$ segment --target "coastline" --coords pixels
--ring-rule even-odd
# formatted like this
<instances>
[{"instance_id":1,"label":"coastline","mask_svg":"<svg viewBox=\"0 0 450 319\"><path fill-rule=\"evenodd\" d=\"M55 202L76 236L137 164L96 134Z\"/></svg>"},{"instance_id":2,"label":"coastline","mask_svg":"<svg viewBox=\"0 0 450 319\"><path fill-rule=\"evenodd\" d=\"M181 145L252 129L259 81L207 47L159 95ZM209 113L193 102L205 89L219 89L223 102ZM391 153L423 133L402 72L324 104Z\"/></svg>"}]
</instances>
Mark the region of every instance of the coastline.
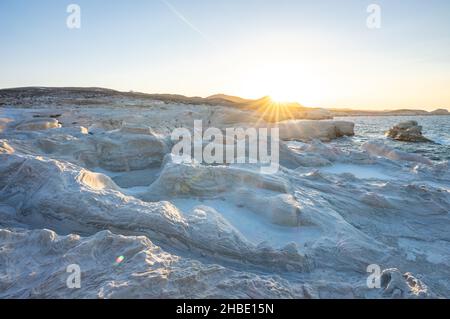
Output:
<instances>
[{"instance_id":1,"label":"coastline","mask_svg":"<svg viewBox=\"0 0 450 319\"><path fill-rule=\"evenodd\" d=\"M0 291L0 298L24 298L23 291L34 291L33 297L83 298L212 298L433 298L450 296L448 243L449 239L450 174L449 161L431 161L422 154L397 149L385 141L374 137L349 121L293 120L287 123L279 145L279 170L270 175L262 174L257 164L239 163L217 165L177 162L170 152L173 145L170 138L173 129L181 127L194 130L196 119L220 129L228 127L251 127L258 118L248 111L227 106L167 103L118 95L109 96L102 91L100 95L60 92L55 96L43 94L32 99L15 95L16 107L0 109L0 238L7 249L0 252L8 282L8 289ZM80 290L65 287L68 264L78 264L83 272ZM375 263L387 285L374 290L365 284ZM372 130L380 134L380 126L375 122ZM35 275L31 281L28 275L31 270ZM261 122L261 126L274 124Z\"/></svg>"}]
</instances>

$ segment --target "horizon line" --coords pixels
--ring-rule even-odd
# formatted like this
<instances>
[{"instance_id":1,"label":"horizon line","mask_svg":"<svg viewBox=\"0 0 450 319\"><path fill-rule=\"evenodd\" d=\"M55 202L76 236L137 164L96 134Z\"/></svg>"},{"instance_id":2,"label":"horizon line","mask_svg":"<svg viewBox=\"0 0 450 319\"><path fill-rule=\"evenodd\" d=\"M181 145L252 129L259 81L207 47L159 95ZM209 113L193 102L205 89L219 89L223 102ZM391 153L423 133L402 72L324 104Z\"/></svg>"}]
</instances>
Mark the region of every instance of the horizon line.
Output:
<instances>
[{"instance_id":1,"label":"horizon line","mask_svg":"<svg viewBox=\"0 0 450 319\"><path fill-rule=\"evenodd\" d=\"M259 98L248 98L233 94L221 93L216 93L206 96L192 95L188 95L177 93L147 92L130 90L126 91L124 90L98 86L53 86L31 85L29 86L5 87L0 88L0 91L6 90L25 89L37 89L41 88L46 89L97 89L113 91L120 93L131 94L158 95L166 95L179 96L189 98L207 99L217 95L221 95L229 97L233 97L251 101L257 101L266 98L273 98L269 95L265 95ZM273 101L282 104L298 104L302 107L316 109L325 109L337 111L349 111L372 112L389 112L406 110L409 111L424 111L429 113L440 110L446 110L450 113L450 107L436 107L432 112L421 108L395 108L373 109L362 109L350 107L333 107L311 106L304 105L299 101L285 101L281 102Z\"/></svg>"}]
</instances>

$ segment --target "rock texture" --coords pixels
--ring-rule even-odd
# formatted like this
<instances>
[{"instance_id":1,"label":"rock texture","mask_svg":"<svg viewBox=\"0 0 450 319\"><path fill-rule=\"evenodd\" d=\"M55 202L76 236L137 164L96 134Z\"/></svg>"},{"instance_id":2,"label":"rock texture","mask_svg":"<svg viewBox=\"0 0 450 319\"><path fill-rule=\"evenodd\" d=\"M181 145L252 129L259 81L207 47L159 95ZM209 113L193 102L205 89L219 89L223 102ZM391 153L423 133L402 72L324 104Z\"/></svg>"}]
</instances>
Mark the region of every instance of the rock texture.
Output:
<instances>
[{"instance_id":1,"label":"rock texture","mask_svg":"<svg viewBox=\"0 0 450 319\"><path fill-rule=\"evenodd\" d=\"M398 124L391 128L386 134L387 137L400 141L411 142L433 142L422 135L422 126L419 126L416 121L407 121Z\"/></svg>"},{"instance_id":2,"label":"rock texture","mask_svg":"<svg viewBox=\"0 0 450 319\"><path fill-rule=\"evenodd\" d=\"M293 120L291 121L285 121L278 123L277 127L279 127L280 133L280 138L284 140L295 140L310 141L316 139L323 141L329 141L336 138L346 136L354 136L354 123L346 121L321 121Z\"/></svg>"},{"instance_id":3,"label":"rock texture","mask_svg":"<svg viewBox=\"0 0 450 319\"><path fill-rule=\"evenodd\" d=\"M450 254L448 249L450 220L450 171L448 162L435 162L418 155L392 149L380 141L369 141L360 148L343 149L325 141L354 133L353 123L336 121L292 121L269 123L255 121L255 113L219 105L183 104L126 97L100 91L83 100L64 90L53 96L45 90L39 97L20 104L20 98L9 97L15 104L0 109L0 298L412 298L450 297ZM261 174L258 164L214 164L177 162L171 152L170 134L174 128L185 127L192 131L194 119L222 129L235 125L246 127L279 125L283 139L280 143L280 170L272 175ZM78 264L82 272L80 289L68 289L67 266ZM380 288L369 288L367 266L377 264L381 271Z\"/></svg>"},{"instance_id":4,"label":"rock texture","mask_svg":"<svg viewBox=\"0 0 450 319\"><path fill-rule=\"evenodd\" d=\"M387 158L392 160L399 161L403 161L416 162L425 164L432 165L432 161L420 155L416 154L407 153L399 150L394 149L386 145L379 141L371 141L363 144L361 148L370 154L375 156L379 156Z\"/></svg>"}]
</instances>

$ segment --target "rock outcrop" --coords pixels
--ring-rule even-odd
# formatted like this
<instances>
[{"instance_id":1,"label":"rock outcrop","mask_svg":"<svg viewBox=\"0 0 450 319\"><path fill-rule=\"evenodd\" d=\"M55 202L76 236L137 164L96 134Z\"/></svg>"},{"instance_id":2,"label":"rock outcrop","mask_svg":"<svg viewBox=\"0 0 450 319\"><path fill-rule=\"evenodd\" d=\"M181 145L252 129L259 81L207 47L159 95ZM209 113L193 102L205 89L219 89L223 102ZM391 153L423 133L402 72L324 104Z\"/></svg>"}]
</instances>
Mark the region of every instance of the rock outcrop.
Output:
<instances>
[{"instance_id":1,"label":"rock outcrop","mask_svg":"<svg viewBox=\"0 0 450 319\"><path fill-rule=\"evenodd\" d=\"M292 120L290 121L285 121L278 123L280 135L280 139L285 140L293 140L310 141L316 139L323 141L330 141L330 140L345 136L354 136L354 123L347 121L339 121L325 120L321 121L307 120Z\"/></svg>"},{"instance_id":2,"label":"rock outcrop","mask_svg":"<svg viewBox=\"0 0 450 319\"><path fill-rule=\"evenodd\" d=\"M189 258L181 258L158 247L145 236L125 236L114 234L109 231L102 231L92 236L82 237L75 235L61 236L50 230L14 231L0 229L0 238L2 245L0 252L1 265L15 265L7 275L0 277L0 298L173 298L177 299L189 296L193 298L310 298L318 295L309 285L296 287L278 276L262 276L243 271L236 271L217 265L205 264ZM78 265L82 273L79 289L68 289L66 284L69 274L66 269L70 265ZM120 255L123 259L120 263L116 261ZM33 289L24 289L24 287L36 287Z\"/></svg>"},{"instance_id":3,"label":"rock outcrop","mask_svg":"<svg viewBox=\"0 0 450 319\"><path fill-rule=\"evenodd\" d=\"M35 89L36 99L25 100L16 92L8 90L7 108L0 108L0 298L409 298L450 297L450 257L448 246L450 239L450 170L447 162L437 162L417 154L406 152L408 146L441 146L403 144L404 152L387 146L395 141L369 142L359 147L366 135L326 143L321 141L354 134L354 123L342 121L294 121L267 123L253 110L198 104L154 101L102 90L92 91L92 98L84 98L71 90L63 90L49 99L48 91ZM271 174L262 174L258 163L216 163L177 161L171 151L174 142L169 138L175 128L185 128L192 133L195 120L203 120L204 127L280 127L279 170ZM82 270L81 289L67 289L67 265L78 264ZM368 288L368 265L377 264L383 272L379 288Z\"/></svg>"},{"instance_id":4,"label":"rock outcrop","mask_svg":"<svg viewBox=\"0 0 450 319\"><path fill-rule=\"evenodd\" d=\"M407 122L402 122L396 125L386 132L386 136L395 140L409 142L433 142L422 135L422 126L419 126L416 121L405 121Z\"/></svg>"},{"instance_id":5,"label":"rock outcrop","mask_svg":"<svg viewBox=\"0 0 450 319\"><path fill-rule=\"evenodd\" d=\"M364 150L367 151L370 155L384 157L394 161L403 161L416 162L429 165L432 165L432 161L420 155L416 154L409 153L394 149L386 145L380 141L370 141L365 143L360 147Z\"/></svg>"},{"instance_id":6,"label":"rock outcrop","mask_svg":"<svg viewBox=\"0 0 450 319\"><path fill-rule=\"evenodd\" d=\"M382 272L381 279L381 283L383 290L382 296L391 298L395 299L414 298L424 298L435 297L429 290L427 286L422 282L410 273L401 274L400 270L393 268L395 269L387 269Z\"/></svg>"}]
</instances>

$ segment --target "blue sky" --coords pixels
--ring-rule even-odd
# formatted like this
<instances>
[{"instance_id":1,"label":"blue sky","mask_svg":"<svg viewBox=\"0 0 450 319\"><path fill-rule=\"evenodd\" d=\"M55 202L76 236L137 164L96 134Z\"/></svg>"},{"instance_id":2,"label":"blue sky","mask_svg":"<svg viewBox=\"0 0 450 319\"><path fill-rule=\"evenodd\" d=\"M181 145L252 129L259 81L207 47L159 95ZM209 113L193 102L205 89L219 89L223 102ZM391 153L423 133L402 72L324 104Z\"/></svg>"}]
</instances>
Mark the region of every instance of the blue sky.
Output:
<instances>
[{"instance_id":1,"label":"blue sky","mask_svg":"<svg viewBox=\"0 0 450 319\"><path fill-rule=\"evenodd\" d=\"M313 1L289 0L208 0L107 0L48 0L42 1L20 0L1 0L0 5L0 87L33 86L99 86L128 91L159 92L205 96L217 93L225 93L254 98L265 95L273 95L280 99L296 100L307 105L330 107L389 108L425 108L450 107L450 0L391 0L387 1L363 0L317 0ZM71 30L66 27L66 8L71 2L81 6L81 30ZM373 2L381 6L381 29L366 28L367 6Z\"/></svg>"}]
</instances>

